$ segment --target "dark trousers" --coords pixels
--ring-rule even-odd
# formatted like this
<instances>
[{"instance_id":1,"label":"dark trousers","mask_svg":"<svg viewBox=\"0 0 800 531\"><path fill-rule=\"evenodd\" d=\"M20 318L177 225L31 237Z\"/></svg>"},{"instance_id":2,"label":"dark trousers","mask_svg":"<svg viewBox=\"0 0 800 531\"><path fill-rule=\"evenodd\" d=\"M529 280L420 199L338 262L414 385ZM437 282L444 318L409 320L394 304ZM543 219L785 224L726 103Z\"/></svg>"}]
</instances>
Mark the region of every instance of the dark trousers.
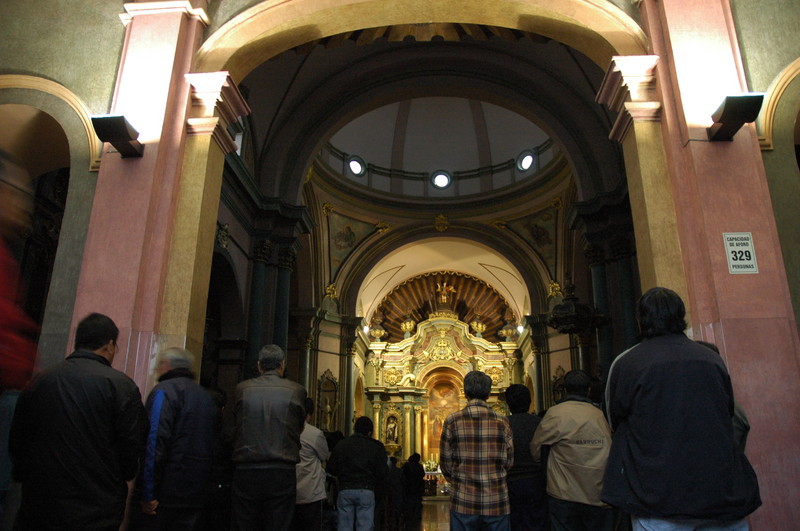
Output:
<instances>
[{"instance_id":1,"label":"dark trousers","mask_svg":"<svg viewBox=\"0 0 800 531\"><path fill-rule=\"evenodd\" d=\"M609 507L601 507L563 500L548 496L548 506L552 531L611 531L613 527L613 510Z\"/></svg>"},{"instance_id":2,"label":"dark trousers","mask_svg":"<svg viewBox=\"0 0 800 531\"><path fill-rule=\"evenodd\" d=\"M542 479L530 478L508 481L508 487L511 510L511 529L515 531L546 531L548 527L548 520L547 501L545 485Z\"/></svg>"},{"instance_id":3,"label":"dark trousers","mask_svg":"<svg viewBox=\"0 0 800 531\"><path fill-rule=\"evenodd\" d=\"M322 529L323 499L309 504L296 504L291 527L292 531L319 531Z\"/></svg>"},{"instance_id":4,"label":"dark trousers","mask_svg":"<svg viewBox=\"0 0 800 531\"><path fill-rule=\"evenodd\" d=\"M199 529L200 517L203 508L189 508L169 507L159 506L156 510L156 515L149 515L142 513L137 504L132 507L132 513L129 529L132 531L195 531Z\"/></svg>"},{"instance_id":5,"label":"dark trousers","mask_svg":"<svg viewBox=\"0 0 800 531\"><path fill-rule=\"evenodd\" d=\"M236 469L233 476L232 489L232 518L234 531L289 531L294 513L296 489L296 476L295 469Z\"/></svg>"}]
</instances>

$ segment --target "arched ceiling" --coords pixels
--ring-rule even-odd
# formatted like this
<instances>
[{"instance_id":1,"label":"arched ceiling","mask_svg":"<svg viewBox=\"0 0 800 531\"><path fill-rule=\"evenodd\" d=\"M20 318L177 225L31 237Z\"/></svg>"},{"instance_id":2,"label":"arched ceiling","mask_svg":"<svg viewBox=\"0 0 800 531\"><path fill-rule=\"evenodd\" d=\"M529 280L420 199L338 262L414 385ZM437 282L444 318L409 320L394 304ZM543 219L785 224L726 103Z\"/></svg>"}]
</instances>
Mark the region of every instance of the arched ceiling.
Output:
<instances>
[{"instance_id":1,"label":"arched ceiling","mask_svg":"<svg viewBox=\"0 0 800 531\"><path fill-rule=\"evenodd\" d=\"M394 287L384 298L373 315L372 324L378 321L388 334L380 340L391 342L396 342L404 338L404 333L400 325L408 318L418 323L429 318L429 314L437 309L437 290L440 285L445 285L452 287L454 291L448 296L448 304L462 322L471 323L475 318L487 327L481 335L489 341L503 341L498 332L508 323L517 326L519 319L499 292L485 282L473 276L453 271L436 271L422 274L407 280Z\"/></svg>"},{"instance_id":2,"label":"arched ceiling","mask_svg":"<svg viewBox=\"0 0 800 531\"><path fill-rule=\"evenodd\" d=\"M436 277L429 274L445 271L458 272L463 276L453 275L462 293L460 301L465 303L461 310L465 319L475 313L491 313L485 309L485 300L502 301L500 306L509 308L514 316L519 317L530 313L530 302L528 295L532 290L524 283L522 275L512 263L488 246L461 238L433 237L403 246L389 253L373 267L359 288L357 315L370 322L376 310L383 304L387 310L386 318L404 317L403 313L416 312L421 318L428 319L424 312L425 302L434 298ZM500 320L500 310L496 310L491 319Z\"/></svg>"}]
</instances>

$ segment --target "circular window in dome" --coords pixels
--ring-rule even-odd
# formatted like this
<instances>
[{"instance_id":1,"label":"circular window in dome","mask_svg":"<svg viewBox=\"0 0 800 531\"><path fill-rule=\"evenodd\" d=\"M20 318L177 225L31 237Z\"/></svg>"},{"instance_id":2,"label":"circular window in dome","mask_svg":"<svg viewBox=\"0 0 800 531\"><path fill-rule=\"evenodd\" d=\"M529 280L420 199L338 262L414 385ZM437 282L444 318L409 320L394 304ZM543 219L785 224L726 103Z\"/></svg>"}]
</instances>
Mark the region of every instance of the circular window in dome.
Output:
<instances>
[{"instance_id":1,"label":"circular window in dome","mask_svg":"<svg viewBox=\"0 0 800 531\"><path fill-rule=\"evenodd\" d=\"M432 173L431 178L431 182L434 187L439 189L443 189L447 187L451 184L452 180L451 176L447 171L439 170Z\"/></svg>"},{"instance_id":2,"label":"circular window in dome","mask_svg":"<svg viewBox=\"0 0 800 531\"><path fill-rule=\"evenodd\" d=\"M535 156L532 150L526 150L521 153L517 158L516 162L516 166L519 171L527 171L533 167L535 160Z\"/></svg>"},{"instance_id":3,"label":"circular window in dome","mask_svg":"<svg viewBox=\"0 0 800 531\"><path fill-rule=\"evenodd\" d=\"M348 168L354 175L359 176L364 175L366 168L364 161L360 157L354 156L348 160Z\"/></svg>"}]
</instances>

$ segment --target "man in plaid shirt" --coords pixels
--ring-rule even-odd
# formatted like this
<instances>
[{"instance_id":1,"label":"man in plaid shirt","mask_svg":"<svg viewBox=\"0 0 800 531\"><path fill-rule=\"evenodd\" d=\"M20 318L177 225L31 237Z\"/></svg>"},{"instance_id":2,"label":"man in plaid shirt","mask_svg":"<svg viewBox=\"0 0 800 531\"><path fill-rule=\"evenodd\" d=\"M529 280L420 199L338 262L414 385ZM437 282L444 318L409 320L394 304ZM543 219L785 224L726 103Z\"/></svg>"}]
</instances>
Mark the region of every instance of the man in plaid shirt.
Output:
<instances>
[{"instance_id":1,"label":"man in plaid shirt","mask_svg":"<svg viewBox=\"0 0 800 531\"><path fill-rule=\"evenodd\" d=\"M513 463L513 435L506 417L490 409L486 402L491 390L491 378L483 372L473 371L465 375L464 388L468 403L464 409L448 416L442 430L440 445L440 465L443 475L451 484L450 531L484 530L491 531L508 531L510 527L510 507L506 481L506 476Z\"/></svg>"}]
</instances>

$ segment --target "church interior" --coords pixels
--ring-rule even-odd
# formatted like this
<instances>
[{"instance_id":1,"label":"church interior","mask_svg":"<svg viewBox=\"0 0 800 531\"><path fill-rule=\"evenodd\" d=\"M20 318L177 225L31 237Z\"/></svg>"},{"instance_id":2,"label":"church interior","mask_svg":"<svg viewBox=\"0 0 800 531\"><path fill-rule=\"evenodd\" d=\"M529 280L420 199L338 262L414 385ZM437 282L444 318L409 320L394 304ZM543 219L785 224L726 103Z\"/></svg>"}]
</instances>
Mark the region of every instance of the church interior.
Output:
<instances>
[{"instance_id":1,"label":"church interior","mask_svg":"<svg viewBox=\"0 0 800 531\"><path fill-rule=\"evenodd\" d=\"M22 0L9 0L0 9L0 148L20 159L32 177L36 208L30 229L7 243L20 263L22 305L40 327L38 368L48 367L69 353L76 323L89 312L106 313L119 325L121 350L113 363L148 393L158 352L169 346L184 346L196 356L200 383L232 396L236 383L255 375L258 352L264 344L278 344L288 352L288 377L304 385L318 408L313 423L326 431L351 432L355 417L370 416L389 453L403 460L416 451L435 469L441 423L465 404L463 377L473 369L492 377L491 408L506 414L503 391L514 382L528 386L539 413L563 397L563 374L581 367L601 385L615 356L637 343L636 300L657 284L677 291L686 302L690 336L719 345L737 394L753 425L747 453L759 477L764 505L749 519L754 529L791 529L798 519L800 404L786 388L800 377L797 313L800 308L800 232L794 218L800 196L800 4L791 2L657 0L315 1L199 0L114 2L91 0L47 0L45 10ZM728 237L749 237L747 260L727 247ZM755 115L741 119L735 106L745 97L758 102Z\"/></svg>"}]
</instances>

